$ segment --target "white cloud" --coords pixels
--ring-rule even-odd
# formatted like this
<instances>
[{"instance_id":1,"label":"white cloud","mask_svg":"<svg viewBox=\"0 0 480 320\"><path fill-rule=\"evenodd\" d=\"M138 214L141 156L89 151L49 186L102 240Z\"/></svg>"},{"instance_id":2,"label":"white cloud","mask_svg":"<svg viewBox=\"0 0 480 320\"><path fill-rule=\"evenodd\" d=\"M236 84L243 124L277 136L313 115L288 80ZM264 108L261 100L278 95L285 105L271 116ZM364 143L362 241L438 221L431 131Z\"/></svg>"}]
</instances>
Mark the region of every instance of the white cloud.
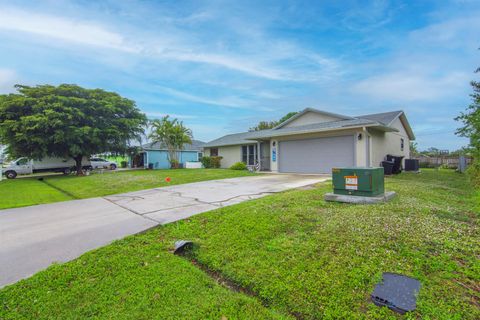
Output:
<instances>
[{"instance_id":1,"label":"white cloud","mask_svg":"<svg viewBox=\"0 0 480 320\"><path fill-rule=\"evenodd\" d=\"M160 118L163 117L167 116L167 115L172 118L183 119L195 119L199 117L195 115L187 115L170 113L154 112L147 111L145 114L150 117Z\"/></svg>"},{"instance_id":2,"label":"white cloud","mask_svg":"<svg viewBox=\"0 0 480 320\"><path fill-rule=\"evenodd\" d=\"M473 49L477 49L479 45L478 32L480 28L480 20L478 17L478 12L475 12L470 15L460 17L446 20L428 25L428 26L414 31L410 34L412 41L420 46L431 45L437 45L449 49L458 48L470 50Z\"/></svg>"},{"instance_id":3,"label":"white cloud","mask_svg":"<svg viewBox=\"0 0 480 320\"><path fill-rule=\"evenodd\" d=\"M263 78L275 80L286 80L287 77L277 70L271 68L267 68L261 65L256 64L252 61L246 61L246 59L230 56L218 54L207 54L199 52L197 53L192 52L190 53L185 53L178 51L177 52L165 53L159 53L159 56L164 58L181 61L203 63L215 65L242 72L251 75Z\"/></svg>"},{"instance_id":4,"label":"white cloud","mask_svg":"<svg viewBox=\"0 0 480 320\"><path fill-rule=\"evenodd\" d=\"M103 26L85 21L75 19L63 18L15 9L9 8L2 8L0 11L0 29L12 31L16 31L34 34L79 44L110 48L130 52L138 52L140 48L127 44L123 36L117 33L108 30Z\"/></svg>"},{"instance_id":5,"label":"white cloud","mask_svg":"<svg viewBox=\"0 0 480 320\"><path fill-rule=\"evenodd\" d=\"M0 30L19 32L35 35L35 40L44 40L48 44L59 46L62 41L79 45L117 50L122 52L131 53L161 61L186 62L214 66L227 69L251 76L271 80L314 82L325 79L331 74L335 75L338 69L336 60L327 58L299 47L293 43L270 38L261 33L254 39L244 35L236 39L238 47L234 53L231 49L220 44L223 40L205 39L205 35L200 32L185 30L186 24L200 22L212 19L212 15L208 12L202 11L183 18L176 19L164 17L165 28L157 25L151 30L140 29L135 25L123 25L127 31L121 33L117 31L119 26L110 27L107 22L96 22L60 14L57 16L9 7L2 7L0 11ZM163 17L158 17L161 22Z\"/></svg>"},{"instance_id":6,"label":"white cloud","mask_svg":"<svg viewBox=\"0 0 480 320\"><path fill-rule=\"evenodd\" d=\"M443 97L458 94L458 89L465 86L468 81L470 75L459 72L452 72L443 76L429 75L413 71L411 72L395 72L374 76L361 81L353 86L353 92L371 96L377 98L392 100L398 102L433 101Z\"/></svg>"},{"instance_id":7,"label":"white cloud","mask_svg":"<svg viewBox=\"0 0 480 320\"><path fill-rule=\"evenodd\" d=\"M209 141L219 137L228 133L230 133L220 124L215 125L201 124L188 124L188 127L192 130L194 138L197 139L204 141Z\"/></svg>"},{"instance_id":8,"label":"white cloud","mask_svg":"<svg viewBox=\"0 0 480 320\"><path fill-rule=\"evenodd\" d=\"M211 105L223 107L238 108L250 108L251 106L250 101L243 99L235 97L218 98L218 99L207 98L200 96L195 95L174 89L162 86L156 86L157 89L169 95L174 96L181 99L207 105Z\"/></svg>"},{"instance_id":9,"label":"white cloud","mask_svg":"<svg viewBox=\"0 0 480 320\"><path fill-rule=\"evenodd\" d=\"M16 83L18 79L18 77L15 71L10 69L0 69L0 93L10 93L14 91L15 91L14 86Z\"/></svg>"},{"instance_id":10,"label":"white cloud","mask_svg":"<svg viewBox=\"0 0 480 320\"><path fill-rule=\"evenodd\" d=\"M349 8L340 20L339 23L346 28L356 31L367 32L385 25L391 22L393 14L399 8L394 8L390 2L386 0L377 0L357 5L346 6Z\"/></svg>"}]
</instances>

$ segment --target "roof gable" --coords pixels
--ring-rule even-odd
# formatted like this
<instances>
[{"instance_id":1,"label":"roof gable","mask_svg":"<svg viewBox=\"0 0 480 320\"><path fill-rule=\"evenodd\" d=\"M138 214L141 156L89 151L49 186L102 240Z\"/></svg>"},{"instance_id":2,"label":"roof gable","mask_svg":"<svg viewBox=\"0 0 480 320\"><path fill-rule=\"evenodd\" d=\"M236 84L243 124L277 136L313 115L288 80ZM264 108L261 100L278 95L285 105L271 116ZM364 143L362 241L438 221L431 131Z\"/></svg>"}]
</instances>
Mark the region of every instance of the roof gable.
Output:
<instances>
[{"instance_id":1,"label":"roof gable","mask_svg":"<svg viewBox=\"0 0 480 320\"><path fill-rule=\"evenodd\" d=\"M379 122L383 124L388 126L389 125L403 113L403 111L399 110L400 111L395 111L382 113L370 114L359 116L357 118L367 119Z\"/></svg>"},{"instance_id":2,"label":"roof gable","mask_svg":"<svg viewBox=\"0 0 480 320\"><path fill-rule=\"evenodd\" d=\"M403 128L409 137L410 140L415 140L415 136L405 114L401 109L397 111L388 112L375 114L363 115L355 118L367 119L378 122L384 125L389 127L393 127L399 129L396 123L398 118Z\"/></svg>"},{"instance_id":3,"label":"roof gable","mask_svg":"<svg viewBox=\"0 0 480 320\"><path fill-rule=\"evenodd\" d=\"M274 128L274 130L282 128L308 125L310 124L330 122L342 120L349 120L354 118L346 116L310 108L306 108L292 117L288 119Z\"/></svg>"}]
</instances>

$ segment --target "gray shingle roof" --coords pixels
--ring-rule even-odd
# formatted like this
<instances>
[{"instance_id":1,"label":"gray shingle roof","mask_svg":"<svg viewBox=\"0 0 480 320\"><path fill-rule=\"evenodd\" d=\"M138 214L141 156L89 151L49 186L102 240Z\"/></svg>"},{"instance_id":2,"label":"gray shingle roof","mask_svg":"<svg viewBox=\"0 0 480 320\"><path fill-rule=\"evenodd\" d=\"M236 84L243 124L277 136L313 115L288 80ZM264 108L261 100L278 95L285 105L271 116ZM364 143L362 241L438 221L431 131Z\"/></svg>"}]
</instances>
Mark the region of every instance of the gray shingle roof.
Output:
<instances>
[{"instance_id":1,"label":"gray shingle roof","mask_svg":"<svg viewBox=\"0 0 480 320\"><path fill-rule=\"evenodd\" d=\"M234 134L230 134L211 141L205 144L204 147L222 146L231 145L245 144L252 143L253 141L247 139L251 139L257 137L260 133L274 131L271 129L267 129L269 130L256 131L252 131Z\"/></svg>"},{"instance_id":2,"label":"gray shingle roof","mask_svg":"<svg viewBox=\"0 0 480 320\"><path fill-rule=\"evenodd\" d=\"M268 130L257 131L257 136L254 136L257 138L287 135L293 133L306 133L318 131L323 131L332 129L336 129L352 127L367 125L378 124L377 122L366 119L353 119L349 120L343 120L310 124L306 125L290 127Z\"/></svg>"},{"instance_id":3,"label":"gray shingle roof","mask_svg":"<svg viewBox=\"0 0 480 320\"><path fill-rule=\"evenodd\" d=\"M184 144L184 149L182 150L189 151L202 151L205 144L206 143L198 140L192 140L192 144ZM166 146L162 143L150 143L144 144L142 145L142 149L149 150L167 150Z\"/></svg>"},{"instance_id":4,"label":"gray shingle roof","mask_svg":"<svg viewBox=\"0 0 480 320\"><path fill-rule=\"evenodd\" d=\"M226 135L205 144L204 147L210 147L245 144L253 143L255 139L259 139L285 135L325 131L352 127L367 126L377 126L382 128L387 131L397 131L396 129L387 127L391 122L403 112L401 111L393 111L384 113L364 115L348 119L328 122L317 123L299 126L289 127L284 127L265 130L239 133Z\"/></svg>"},{"instance_id":5,"label":"gray shingle roof","mask_svg":"<svg viewBox=\"0 0 480 320\"><path fill-rule=\"evenodd\" d=\"M380 113L374 114L364 115L356 117L357 118L370 119L368 120L376 121L383 124L388 126L392 121L400 115L403 111L394 111L390 112Z\"/></svg>"},{"instance_id":6,"label":"gray shingle roof","mask_svg":"<svg viewBox=\"0 0 480 320\"><path fill-rule=\"evenodd\" d=\"M383 126L383 124L366 119L352 119L350 120L344 120L329 122L311 124L300 126L282 128L248 132L227 135L209 142L204 145L204 147L209 147L229 145L233 145L253 143L255 139L259 139L292 134L295 133L297 134L315 132L326 131L334 129L338 129L352 127L356 127L366 125L374 125Z\"/></svg>"}]
</instances>

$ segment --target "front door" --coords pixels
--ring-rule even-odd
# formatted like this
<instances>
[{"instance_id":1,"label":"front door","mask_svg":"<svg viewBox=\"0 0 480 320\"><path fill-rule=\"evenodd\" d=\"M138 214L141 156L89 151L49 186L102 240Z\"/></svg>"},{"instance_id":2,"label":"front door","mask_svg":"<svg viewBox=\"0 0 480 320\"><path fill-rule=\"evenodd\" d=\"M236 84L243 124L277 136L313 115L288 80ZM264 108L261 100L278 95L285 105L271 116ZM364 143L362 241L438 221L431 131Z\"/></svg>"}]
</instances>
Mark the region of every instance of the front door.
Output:
<instances>
[{"instance_id":1,"label":"front door","mask_svg":"<svg viewBox=\"0 0 480 320\"><path fill-rule=\"evenodd\" d=\"M260 170L263 171L270 171L270 142L261 142L260 145L260 162L261 166Z\"/></svg>"}]
</instances>

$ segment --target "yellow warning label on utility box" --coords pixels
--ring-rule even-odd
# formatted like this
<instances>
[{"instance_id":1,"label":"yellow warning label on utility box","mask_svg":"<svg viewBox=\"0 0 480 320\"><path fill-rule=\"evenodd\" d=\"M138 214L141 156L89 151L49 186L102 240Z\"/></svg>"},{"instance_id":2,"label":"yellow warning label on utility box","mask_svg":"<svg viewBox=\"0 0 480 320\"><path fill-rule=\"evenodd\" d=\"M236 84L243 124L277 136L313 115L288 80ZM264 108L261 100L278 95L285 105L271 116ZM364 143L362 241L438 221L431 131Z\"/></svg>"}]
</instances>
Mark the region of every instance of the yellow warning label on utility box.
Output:
<instances>
[{"instance_id":1,"label":"yellow warning label on utility box","mask_svg":"<svg viewBox=\"0 0 480 320\"><path fill-rule=\"evenodd\" d=\"M350 190L358 190L358 177L356 176L344 176L345 180L345 189Z\"/></svg>"}]
</instances>

